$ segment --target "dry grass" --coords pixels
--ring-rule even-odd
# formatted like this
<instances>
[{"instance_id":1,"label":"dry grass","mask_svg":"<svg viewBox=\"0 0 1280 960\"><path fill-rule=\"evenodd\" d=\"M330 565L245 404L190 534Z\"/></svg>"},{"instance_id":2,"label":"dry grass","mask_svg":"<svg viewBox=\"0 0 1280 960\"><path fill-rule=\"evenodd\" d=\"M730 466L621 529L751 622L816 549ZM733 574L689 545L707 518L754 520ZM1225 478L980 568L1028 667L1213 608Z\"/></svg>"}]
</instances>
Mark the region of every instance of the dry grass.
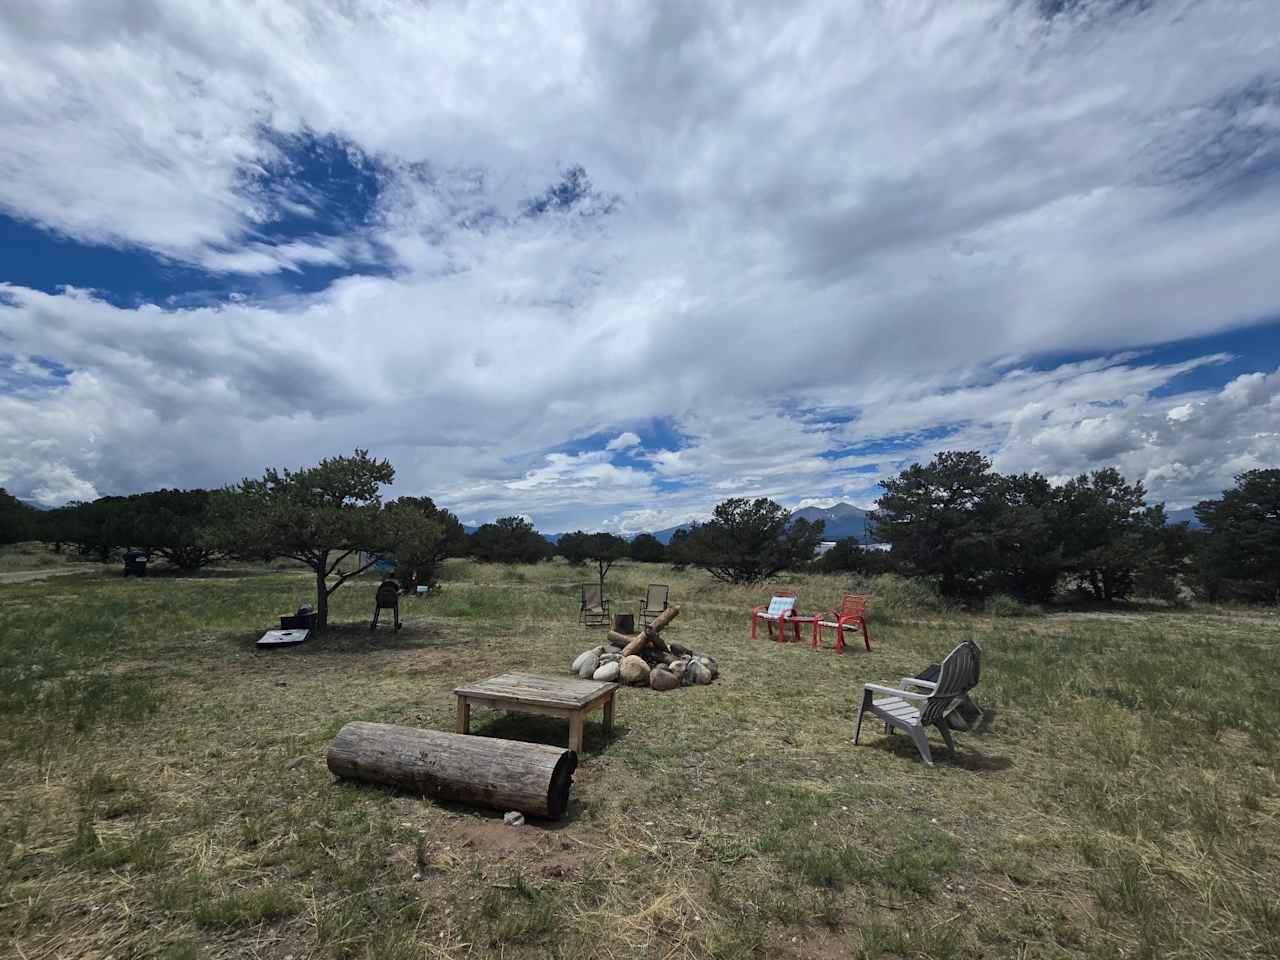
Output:
<instances>
[{"instance_id":1,"label":"dry grass","mask_svg":"<svg viewBox=\"0 0 1280 960\"><path fill-rule=\"evenodd\" d=\"M113 571L0 588L0 942L13 957L676 957L1251 957L1280 955L1280 912L1275 895L1279 848L1280 618L1260 611L1137 612L1131 618L951 616L916 586L877 581L872 609L873 654L748 641L745 611L768 591L719 585L700 574L622 563L608 577L611 595L639 599L648 580L670 582L683 611L669 635L719 658L724 677L712 687L620 693L615 737L606 744L591 723L566 822L507 829L496 814L440 805L366 785L333 782L322 761L327 741L344 721L359 718L451 729L454 685L508 668L556 672L599 635L575 624L577 573L560 563L514 569L452 562L440 596L406 602L403 632L366 630L373 584L354 582L335 595L336 630L305 647L259 655L252 642L276 614L305 599L309 581L294 571L242 567L193 578L120 579ZM915 672L969 634L987 651L979 698L991 719L985 731L958 735L959 757L924 769L904 738L871 734L859 749L849 743L858 685ZM563 724L477 712L477 732L564 743ZM833 605L848 585L838 576L794 578L802 607Z\"/></svg>"}]
</instances>

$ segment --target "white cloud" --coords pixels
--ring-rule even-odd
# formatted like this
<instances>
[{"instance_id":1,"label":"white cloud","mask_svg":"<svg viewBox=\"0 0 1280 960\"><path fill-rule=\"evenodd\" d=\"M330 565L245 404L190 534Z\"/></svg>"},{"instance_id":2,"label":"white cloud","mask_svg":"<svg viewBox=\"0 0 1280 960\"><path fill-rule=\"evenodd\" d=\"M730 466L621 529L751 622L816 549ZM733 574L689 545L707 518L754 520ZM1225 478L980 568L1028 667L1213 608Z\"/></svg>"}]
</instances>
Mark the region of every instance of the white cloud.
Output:
<instances>
[{"instance_id":1,"label":"white cloud","mask_svg":"<svg viewBox=\"0 0 1280 960\"><path fill-rule=\"evenodd\" d=\"M627 431L618 435L608 442L606 449L610 451L622 450L637 446L641 444L641 439L635 432Z\"/></svg>"},{"instance_id":2,"label":"white cloud","mask_svg":"<svg viewBox=\"0 0 1280 960\"><path fill-rule=\"evenodd\" d=\"M425 492L475 518L528 509L544 528L699 516L722 495L858 500L901 461L949 445L988 449L1003 467L1063 474L1114 459L1166 496L1210 493L1228 466L1272 457L1269 376L1238 379L1222 391L1165 397L1170 384L1223 358L1157 365L1120 351L1224 330L1280 314L1279 84L1280 7L1263 3L1078 4L1049 20L1039 4L990 0L865 4L812 3L776 10L730 4L510 4L479 15L472 4L279 2L222 12L204 3L49 4L0 10L0 210L83 241L110 242L222 273L264 274L356 262L387 250L392 275L346 278L315 294L191 309L108 306L86 293L0 288L0 349L66 365L70 379L13 372L0 385L0 481L33 490L122 492L164 484L207 485L365 445L395 461L404 492ZM282 163L280 136L328 134L378 162L381 192L373 223L342 237L271 243L262 235L280 206L267 174ZM618 204L610 215L518 214L575 162ZM681 442L645 444L625 425L671 422ZM614 435L604 455L547 453L597 435ZM1096 355L1044 371L1032 357ZM649 470L608 461L616 449L642 455ZM308 217L308 197L288 197L289 210ZM891 454L855 444L893 437Z\"/></svg>"}]
</instances>

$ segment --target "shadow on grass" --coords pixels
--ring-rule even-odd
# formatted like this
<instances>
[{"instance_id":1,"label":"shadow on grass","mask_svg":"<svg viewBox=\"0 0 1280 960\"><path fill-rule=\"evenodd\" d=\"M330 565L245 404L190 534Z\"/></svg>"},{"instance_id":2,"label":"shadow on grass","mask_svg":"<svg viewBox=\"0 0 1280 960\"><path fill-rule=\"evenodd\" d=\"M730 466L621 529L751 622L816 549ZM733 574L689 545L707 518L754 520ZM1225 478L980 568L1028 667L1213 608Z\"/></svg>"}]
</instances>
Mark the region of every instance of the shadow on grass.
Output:
<instances>
[{"instance_id":1,"label":"shadow on grass","mask_svg":"<svg viewBox=\"0 0 1280 960\"><path fill-rule=\"evenodd\" d=\"M240 648L272 656L340 657L367 655L371 653L442 649L475 644L485 638L448 635L442 626L420 624L406 625L399 631L380 625L376 631L370 629L367 620L357 623L330 624L322 633L312 635L305 643L285 647L260 649L256 647L257 636L243 638L235 641ZM275 625L263 626L263 631L276 629Z\"/></svg>"},{"instance_id":2,"label":"shadow on grass","mask_svg":"<svg viewBox=\"0 0 1280 960\"><path fill-rule=\"evenodd\" d=\"M389 797L414 799L437 807L441 810L490 827L505 828L503 821L506 811L483 807L460 801L435 798L423 793L394 786L348 779L334 778L331 785L348 803L353 797L379 795ZM553 832L561 830L575 823L581 817L584 807L573 795L572 790L560 819L555 821L529 814L524 827L540 831Z\"/></svg>"},{"instance_id":3,"label":"shadow on grass","mask_svg":"<svg viewBox=\"0 0 1280 960\"><path fill-rule=\"evenodd\" d=\"M513 713L498 713L472 708L471 733L479 735L564 747L568 745L568 722L557 718ZM579 761L587 759L591 754L599 753L626 736L628 728L615 718L612 732L606 737L604 732L602 711L595 711L587 716L584 728L583 755Z\"/></svg>"},{"instance_id":4,"label":"shadow on grass","mask_svg":"<svg viewBox=\"0 0 1280 960\"><path fill-rule=\"evenodd\" d=\"M976 753L963 742L964 733L956 732L957 750L952 754L943 743L930 739L930 749L933 762L937 767L950 767L978 772L1002 772L1013 768L1013 762L1006 757ZM868 739L864 728L863 740L855 749L869 748L893 755L897 758L923 766L923 761L915 745L910 738L902 734L886 735L878 731L872 734L872 738Z\"/></svg>"}]
</instances>

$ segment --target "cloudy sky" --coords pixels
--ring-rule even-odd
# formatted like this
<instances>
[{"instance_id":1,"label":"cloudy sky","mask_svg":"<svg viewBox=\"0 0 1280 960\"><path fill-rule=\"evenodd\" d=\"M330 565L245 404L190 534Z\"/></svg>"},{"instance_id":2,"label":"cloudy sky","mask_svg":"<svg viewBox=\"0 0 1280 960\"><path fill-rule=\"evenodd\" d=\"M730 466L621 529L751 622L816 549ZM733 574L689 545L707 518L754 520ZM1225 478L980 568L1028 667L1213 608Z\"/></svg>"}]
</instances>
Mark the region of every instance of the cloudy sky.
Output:
<instances>
[{"instance_id":1,"label":"cloudy sky","mask_svg":"<svg viewBox=\"0 0 1280 960\"><path fill-rule=\"evenodd\" d=\"M1243 468L1280 465L1280 5L1273 0L885 0L775 4L270 0L51 0L0 4L0 486L46 504L166 486L213 486L365 446L396 465L395 494L429 494L470 522L521 512L543 529L653 529L701 515L727 495L770 495L788 504L873 501L878 479L941 449L984 449L1002 470L1038 470L1055 479L1113 464L1176 508L1217 493Z\"/></svg>"}]
</instances>

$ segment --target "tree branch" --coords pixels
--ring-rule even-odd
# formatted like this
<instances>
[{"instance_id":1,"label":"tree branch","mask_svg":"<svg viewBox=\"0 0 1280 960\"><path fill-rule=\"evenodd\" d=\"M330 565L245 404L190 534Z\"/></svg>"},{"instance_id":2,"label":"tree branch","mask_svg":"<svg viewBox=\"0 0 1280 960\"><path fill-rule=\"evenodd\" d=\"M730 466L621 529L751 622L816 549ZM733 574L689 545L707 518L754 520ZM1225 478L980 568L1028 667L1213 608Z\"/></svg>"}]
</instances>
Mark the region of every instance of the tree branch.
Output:
<instances>
[{"instance_id":1,"label":"tree branch","mask_svg":"<svg viewBox=\"0 0 1280 960\"><path fill-rule=\"evenodd\" d=\"M348 549L336 558L326 571L326 577L332 574L332 573L342 561L356 551Z\"/></svg>"},{"instance_id":2,"label":"tree branch","mask_svg":"<svg viewBox=\"0 0 1280 960\"><path fill-rule=\"evenodd\" d=\"M326 595L331 595L347 579L355 576L370 568L379 559L376 557L357 569L345 574L340 575L331 587L326 587Z\"/></svg>"}]
</instances>

